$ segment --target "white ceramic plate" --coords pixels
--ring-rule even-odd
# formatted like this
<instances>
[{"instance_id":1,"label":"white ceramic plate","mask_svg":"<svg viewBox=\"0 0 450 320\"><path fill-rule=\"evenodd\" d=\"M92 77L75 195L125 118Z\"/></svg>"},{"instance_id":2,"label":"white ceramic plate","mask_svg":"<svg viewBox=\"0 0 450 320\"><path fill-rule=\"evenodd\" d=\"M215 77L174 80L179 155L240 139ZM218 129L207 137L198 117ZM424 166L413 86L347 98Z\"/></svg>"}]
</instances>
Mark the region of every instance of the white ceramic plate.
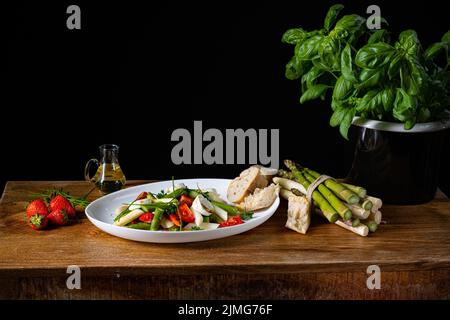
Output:
<instances>
[{"instance_id":1,"label":"white ceramic plate","mask_svg":"<svg viewBox=\"0 0 450 320\"><path fill-rule=\"evenodd\" d=\"M263 223L271 217L279 206L279 198L267 209L256 211L252 218L239 225L211 230L186 231L178 232L140 230L117 226L113 224L115 209L124 203L129 203L135 199L141 192L145 191L155 193L172 186L172 181L164 181L136 186L115 192L100 198L88 205L85 211L88 218L96 227L112 235L123 238L136 241L159 243L178 243L202 241L222 238L238 234L254 228ZM199 187L202 189L215 188L222 198L226 200L226 190L231 180L227 179L187 179L183 180L175 180L175 184L183 183L189 188L195 188Z\"/></svg>"}]
</instances>

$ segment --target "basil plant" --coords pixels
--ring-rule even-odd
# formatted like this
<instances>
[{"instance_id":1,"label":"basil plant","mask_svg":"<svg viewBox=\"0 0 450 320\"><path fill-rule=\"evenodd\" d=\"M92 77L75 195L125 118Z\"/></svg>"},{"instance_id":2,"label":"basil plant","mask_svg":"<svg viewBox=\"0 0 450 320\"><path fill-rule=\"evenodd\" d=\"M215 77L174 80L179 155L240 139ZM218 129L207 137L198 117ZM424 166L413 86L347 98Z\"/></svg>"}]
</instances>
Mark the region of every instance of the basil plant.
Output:
<instances>
[{"instance_id":1,"label":"basil plant","mask_svg":"<svg viewBox=\"0 0 450 320\"><path fill-rule=\"evenodd\" d=\"M450 30L440 40L424 50L414 30L407 30L400 33L394 42L388 29L370 30L366 27L366 19L356 14L346 15L338 20L338 15L344 7L340 3L331 7L326 15L323 27L319 30L307 31L301 28L288 29L281 38L283 42L294 46L294 55L286 66L285 77L291 80L300 80L301 94L300 103L319 98L324 100L327 94L331 94L331 105L333 112L329 125L339 128L341 135L347 139L348 131L354 116L371 119L403 123L405 129L409 129L419 122L427 122L448 118L450 76L449 65ZM387 25L386 19L380 18L382 27Z\"/></svg>"}]
</instances>

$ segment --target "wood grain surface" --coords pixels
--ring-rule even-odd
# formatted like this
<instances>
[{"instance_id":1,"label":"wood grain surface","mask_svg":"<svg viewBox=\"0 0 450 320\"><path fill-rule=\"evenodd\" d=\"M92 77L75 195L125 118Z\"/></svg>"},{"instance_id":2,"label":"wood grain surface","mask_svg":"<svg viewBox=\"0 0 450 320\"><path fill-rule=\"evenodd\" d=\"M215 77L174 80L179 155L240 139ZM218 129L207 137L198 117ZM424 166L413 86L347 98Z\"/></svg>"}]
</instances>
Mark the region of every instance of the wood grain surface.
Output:
<instances>
[{"instance_id":1,"label":"wood grain surface","mask_svg":"<svg viewBox=\"0 0 450 320\"><path fill-rule=\"evenodd\" d=\"M8 182L0 202L0 298L39 298L43 299L62 298L134 298L139 291L141 298L273 298L298 298L305 299L316 298L373 299L450 298L450 202L444 196L426 204L414 206L384 206L383 218L387 223L365 239L315 217L307 235L302 235L285 228L286 206L284 200L273 217L261 226L242 234L223 239L187 244L155 244L135 242L114 237L96 228L80 212L78 221L68 226L37 232L27 226L25 212L29 193L49 188L62 188L74 195L84 195L91 186L84 182L33 182ZM65 287L66 271L69 264L81 267L83 282L83 290L69 290ZM366 284L366 268L375 263L382 271L382 290L368 290ZM128 186L144 183L146 181L132 181ZM92 199L101 195L94 192Z\"/></svg>"}]
</instances>

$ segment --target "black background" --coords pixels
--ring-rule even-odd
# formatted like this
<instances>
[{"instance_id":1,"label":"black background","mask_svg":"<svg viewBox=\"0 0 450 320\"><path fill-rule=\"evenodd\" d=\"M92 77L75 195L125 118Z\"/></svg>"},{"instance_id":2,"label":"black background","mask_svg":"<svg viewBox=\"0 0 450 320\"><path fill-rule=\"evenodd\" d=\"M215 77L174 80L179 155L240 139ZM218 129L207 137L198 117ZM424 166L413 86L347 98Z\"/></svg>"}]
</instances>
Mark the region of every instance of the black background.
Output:
<instances>
[{"instance_id":1,"label":"black background","mask_svg":"<svg viewBox=\"0 0 450 320\"><path fill-rule=\"evenodd\" d=\"M300 26L306 29L320 28L328 8L335 1L261 1L157 2L153 1L139 2L60 1L56 2L18 2L10 8L2 10L7 21L6 34L6 86L2 85L1 158L0 190L6 180L82 180L84 164L90 158L98 156L98 146L104 143L120 144L120 162L128 179L164 179L190 177L232 177L244 166L232 165L188 165L176 166L171 163L170 152L175 143L170 142L172 130L182 127L193 131L193 120L203 120L203 128L280 128L280 159L290 157L319 171L336 176L345 176L351 165L353 147L328 125L331 109L328 101L315 101L302 105L298 102L300 95L299 82L284 79L284 68L294 49L279 40L286 29ZM395 35L403 29L416 29L424 46L439 40L448 28L448 14L445 1L370 1L342 1L346 5L343 14L356 13L364 16L368 5L377 3ZM81 30L68 30L66 26L66 7L77 3L81 8ZM443 165L441 187L448 191L449 172ZM448 163L448 145L442 162Z\"/></svg>"}]
</instances>

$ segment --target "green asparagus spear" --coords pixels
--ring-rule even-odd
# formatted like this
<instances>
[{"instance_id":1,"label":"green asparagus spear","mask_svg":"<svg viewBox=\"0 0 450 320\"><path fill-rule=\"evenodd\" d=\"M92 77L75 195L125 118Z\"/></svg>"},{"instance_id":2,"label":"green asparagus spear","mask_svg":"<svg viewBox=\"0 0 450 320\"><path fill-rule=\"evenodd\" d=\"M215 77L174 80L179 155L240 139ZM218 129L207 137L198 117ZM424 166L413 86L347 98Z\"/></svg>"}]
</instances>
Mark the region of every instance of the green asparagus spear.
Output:
<instances>
[{"instance_id":1,"label":"green asparagus spear","mask_svg":"<svg viewBox=\"0 0 450 320\"><path fill-rule=\"evenodd\" d=\"M149 230L150 230L151 226L149 223L139 222L140 223L130 224L126 226L126 227L134 229Z\"/></svg>"},{"instance_id":2,"label":"green asparagus spear","mask_svg":"<svg viewBox=\"0 0 450 320\"><path fill-rule=\"evenodd\" d=\"M365 188L359 186L351 185L353 184L342 183L343 187L344 186L355 193L361 198L365 198L367 194L367 192Z\"/></svg>"},{"instance_id":3,"label":"green asparagus spear","mask_svg":"<svg viewBox=\"0 0 450 320\"><path fill-rule=\"evenodd\" d=\"M295 179L292 173L292 172L287 171L282 169L279 169L278 174L279 176L284 178L293 180Z\"/></svg>"},{"instance_id":4,"label":"green asparagus spear","mask_svg":"<svg viewBox=\"0 0 450 320\"><path fill-rule=\"evenodd\" d=\"M338 182L330 179L329 179L324 182L325 186L331 190L341 199L345 201L349 204L355 204L359 202L360 200L359 196L355 193L344 186ZM320 174L310 169L306 168L304 168L305 171L316 179L320 176Z\"/></svg>"},{"instance_id":5,"label":"green asparagus spear","mask_svg":"<svg viewBox=\"0 0 450 320\"><path fill-rule=\"evenodd\" d=\"M318 187L319 192L326 198L331 205L337 212L345 221L350 220L352 217L352 213L350 209L346 206L336 197L334 193L329 190L324 184L320 184ZM305 172L307 171L303 172L304 177L311 183L317 178L315 178L307 172Z\"/></svg>"},{"instance_id":6,"label":"green asparagus spear","mask_svg":"<svg viewBox=\"0 0 450 320\"><path fill-rule=\"evenodd\" d=\"M158 208L153 212L154 214L153 218L151 222L151 226L150 230L154 231L159 229L159 224L164 212L164 210Z\"/></svg>"},{"instance_id":7,"label":"green asparagus spear","mask_svg":"<svg viewBox=\"0 0 450 320\"><path fill-rule=\"evenodd\" d=\"M213 205L218 207L226 211L228 214L233 215L239 215L241 212L237 207L220 202L214 201L210 201Z\"/></svg>"},{"instance_id":8,"label":"green asparagus spear","mask_svg":"<svg viewBox=\"0 0 450 320\"><path fill-rule=\"evenodd\" d=\"M316 190L312 192L312 199L314 200L314 204L319 207L325 217L332 223L336 222L340 216L336 211L330 204L323 196L319 191ZM287 167L292 171L292 175L294 179L305 187L306 190L309 187L310 183L302 174L297 168L293 162L289 160L285 160L284 162Z\"/></svg>"}]
</instances>

